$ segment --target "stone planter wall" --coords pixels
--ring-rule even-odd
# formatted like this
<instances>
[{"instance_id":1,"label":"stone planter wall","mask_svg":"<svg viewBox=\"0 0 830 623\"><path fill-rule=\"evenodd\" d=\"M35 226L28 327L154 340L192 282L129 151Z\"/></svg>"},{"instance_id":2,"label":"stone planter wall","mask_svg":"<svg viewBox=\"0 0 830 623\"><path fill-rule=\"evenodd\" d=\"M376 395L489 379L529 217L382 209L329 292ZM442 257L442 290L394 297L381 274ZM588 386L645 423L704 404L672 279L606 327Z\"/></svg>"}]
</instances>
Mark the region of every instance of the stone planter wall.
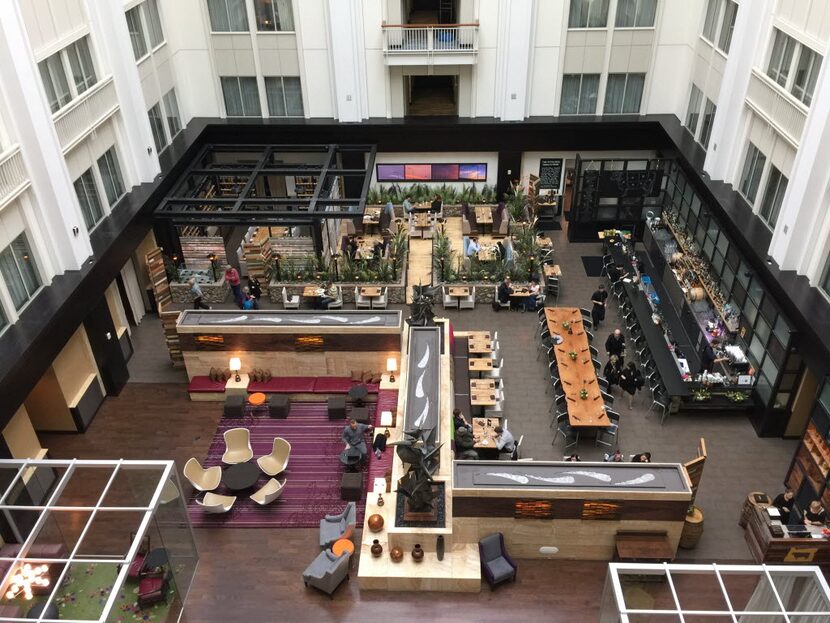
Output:
<instances>
[{"instance_id":1,"label":"stone planter wall","mask_svg":"<svg viewBox=\"0 0 830 623\"><path fill-rule=\"evenodd\" d=\"M203 294L202 301L207 304L217 304L224 303L230 293L230 287L222 276L220 281L209 284L200 284L201 289ZM190 285L186 283L174 283L170 284L171 295L174 303L184 304L185 303L192 303L194 299Z\"/></svg>"},{"instance_id":2,"label":"stone planter wall","mask_svg":"<svg viewBox=\"0 0 830 623\"><path fill-rule=\"evenodd\" d=\"M404 283L405 276L397 283L380 284L372 283L358 283L354 282L346 283L339 283L334 284L341 287L344 305L353 305L355 301L354 292L355 287L366 286L387 287L388 303L395 303L402 304L406 302L406 289ZM280 283L275 280L270 283L268 291L271 302L282 304L282 288L285 286L289 295L301 295L305 287L312 286L318 286L318 283Z\"/></svg>"},{"instance_id":3,"label":"stone planter wall","mask_svg":"<svg viewBox=\"0 0 830 623\"><path fill-rule=\"evenodd\" d=\"M444 204L443 208L445 217L454 217L461 216L461 208L460 204ZM395 205L394 208L396 217L403 218L405 217L402 205ZM377 204L375 205L366 207L378 207L382 209L386 204ZM497 205L495 204L475 204L478 205Z\"/></svg>"}]
</instances>

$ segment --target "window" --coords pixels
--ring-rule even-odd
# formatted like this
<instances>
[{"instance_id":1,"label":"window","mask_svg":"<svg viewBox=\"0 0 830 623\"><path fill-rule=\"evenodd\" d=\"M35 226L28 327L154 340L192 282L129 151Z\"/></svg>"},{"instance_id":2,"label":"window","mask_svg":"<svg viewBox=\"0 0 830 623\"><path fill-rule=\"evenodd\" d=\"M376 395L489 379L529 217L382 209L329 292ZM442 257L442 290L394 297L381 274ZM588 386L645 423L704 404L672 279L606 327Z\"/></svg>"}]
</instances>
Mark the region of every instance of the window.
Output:
<instances>
[{"instance_id":1,"label":"window","mask_svg":"<svg viewBox=\"0 0 830 623\"><path fill-rule=\"evenodd\" d=\"M221 77L221 81L224 97L227 116L231 117L248 116L261 116L261 111L258 88L256 78L252 77Z\"/></svg>"},{"instance_id":2,"label":"window","mask_svg":"<svg viewBox=\"0 0 830 623\"><path fill-rule=\"evenodd\" d=\"M693 84L692 84L686 119L686 126L689 131L694 136L697 130L700 114L700 110L703 96L701 91Z\"/></svg>"},{"instance_id":3,"label":"window","mask_svg":"<svg viewBox=\"0 0 830 623\"><path fill-rule=\"evenodd\" d=\"M265 85L269 116L274 117L292 117L303 116L303 106L300 81L299 77L265 77Z\"/></svg>"},{"instance_id":4,"label":"window","mask_svg":"<svg viewBox=\"0 0 830 623\"><path fill-rule=\"evenodd\" d=\"M657 0L618 0L615 27L654 27Z\"/></svg>"},{"instance_id":5,"label":"window","mask_svg":"<svg viewBox=\"0 0 830 623\"><path fill-rule=\"evenodd\" d=\"M171 89L163 98L163 105L166 113L167 125L171 139L176 136L181 129L181 119L176 96L175 89Z\"/></svg>"},{"instance_id":6,"label":"window","mask_svg":"<svg viewBox=\"0 0 830 623\"><path fill-rule=\"evenodd\" d=\"M62 55L59 51L39 63L39 69L51 110L54 113L71 101L73 97L68 84L65 71L63 66Z\"/></svg>"},{"instance_id":7,"label":"window","mask_svg":"<svg viewBox=\"0 0 830 623\"><path fill-rule=\"evenodd\" d=\"M160 17L158 6L158 0L147 0L144 5L146 22L148 27L151 48L155 48L165 41L165 39Z\"/></svg>"},{"instance_id":8,"label":"window","mask_svg":"<svg viewBox=\"0 0 830 623\"><path fill-rule=\"evenodd\" d=\"M8 320L6 316L2 307L1 305L0 308L0 334L8 325Z\"/></svg>"},{"instance_id":9,"label":"window","mask_svg":"<svg viewBox=\"0 0 830 623\"><path fill-rule=\"evenodd\" d=\"M704 110L699 140L704 148L708 148L711 132L716 111L716 106L712 101L707 98Z\"/></svg>"},{"instance_id":10,"label":"window","mask_svg":"<svg viewBox=\"0 0 830 623\"><path fill-rule=\"evenodd\" d=\"M91 167L81 175L74 183L75 191L79 201L88 232L92 230L98 222L102 220L104 215Z\"/></svg>"},{"instance_id":11,"label":"window","mask_svg":"<svg viewBox=\"0 0 830 623\"><path fill-rule=\"evenodd\" d=\"M167 145L167 138L164 129L161 110L159 103L158 103L148 110L148 115L155 144L157 153L160 153Z\"/></svg>"},{"instance_id":12,"label":"window","mask_svg":"<svg viewBox=\"0 0 830 623\"><path fill-rule=\"evenodd\" d=\"M604 114L623 114L639 112L645 77L645 74L609 74L607 82Z\"/></svg>"},{"instance_id":13,"label":"window","mask_svg":"<svg viewBox=\"0 0 830 623\"><path fill-rule=\"evenodd\" d=\"M600 78L599 74L572 74L563 76L562 91L560 106L560 114L564 115L583 114L596 114L597 97Z\"/></svg>"},{"instance_id":14,"label":"window","mask_svg":"<svg viewBox=\"0 0 830 623\"><path fill-rule=\"evenodd\" d=\"M718 48L722 50L725 54L729 53L733 33L738 9L738 5L731 0L726 0L725 5L718 43Z\"/></svg>"},{"instance_id":15,"label":"window","mask_svg":"<svg viewBox=\"0 0 830 623\"><path fill-rule=\"evenodd\" d=\"M708 0L707 9L705 16L703 28L701 35L710 41L715 41L715 32L717 25L717 18L719 13L721 0Z\"/></svg>"},{"instance_id":16,"label":"window","mask_svg":"<svg viewBox=\"0 0 830 623\"><path fill-rule=\"evenodd\" d=\"M294 25L293 14L290 0L255 0L254 5L257 22L257 29L260 31L294 31Z\"/></svg>"},{"instance_id":17,"label":"window","mask_svg":"<svg viewBox=\"0 0 830 623\"><path fill-rule=\"evenodd\" d=\"M821 55L777 29L774 29L774 38L767 71L768 76L806 105L810 105L823 59Z\"/></svg>"},{"instance_id":18,"label":"window","mask_svg":"<svg viewBox=\"0 0 830 623\"><path fill-rule=\"evenodd\" d=\"M99 158L97 162L99 171L107 199L108 204L111 208L125 192L125 190L121 174L115 146L113 146Z\"/></svg>"},{"instance_id":19,"label":"window","mask_svg":"<svg viewBox=\"0 0 830 623\"><path fill-rule=\"evenodd\" d=\"M233 32L248 31L248 27L247 16L245 4L245 0L208 0L208 5L211 27L212 32Z\"/></svg>"},{"instance_id":20,"label":"window","mask_svg":"<svg viewBox=\"0 0 830 623\"><path fill-rule=\"evenodd\" d=\"M830 260L828 260L825 266L821 280L819 286L826 294L830 295Z\"/></svg>"},{"instance_id":21,"label":"window","mask_svg":"<svg viewBox=\"0 0 830 623\"><path fill-rule=\"evenodd\" d=\"M570 7L568 28L603 28L607 27L608 15L608 0L570 0Z\"/></svg>"},{"instance_id":22,"label":"window","mask_svg":"<svg viewBox=\"0 0 830 623\"><path fill-rule=\"evenodd\" d=\"M783 200L788 184L788 180L775 166L771 165L769 174L759 212L760 216L767 222L770 227L774 229L778 218Z\"/></svg>"},{"instance_id":23,"label":"window","mask_svg":"<svg viewBox=\"0 0 830 623\"><path fill-rule=\"evenodd\" d=\"M125 15L135 60L139 60L148 53L143 26L140 15L140 5L128 10Z\"/></svg>"},{"instance_id":24,"label":"window","mask_svg":"<svg viewBox=\"0 0 830 623\"><path fill-rule=\"evenodd\" d=\"M34 295L41 285L34 256L31 252L25 233L21 233L11 244L0 252L0 271L16 309L20 310ZM5 316L1 319L5 322Z\"/></svg>"},{"instance_id":25,"label":"window","mask_svg":"<svg viewBox=\"0 0 830 623\"><path fill-rule=\"evenodd\" d=\"M746 198L750 204L754 204L761 176L765 165L766 157L755 145L749 142L744 163L740 184L740 191Z\"/></svg>"},{"instance_id":26,"label":"window","mask_svg":"<svg viewBox=\"0 0 830 623\"><path fill-rule=\"evenodd\" d=\"M75 86L79 95L95 84L97 80L91 55L89 49L87 36L69 45L66 50Z\"/></svg>"}]
</instances>

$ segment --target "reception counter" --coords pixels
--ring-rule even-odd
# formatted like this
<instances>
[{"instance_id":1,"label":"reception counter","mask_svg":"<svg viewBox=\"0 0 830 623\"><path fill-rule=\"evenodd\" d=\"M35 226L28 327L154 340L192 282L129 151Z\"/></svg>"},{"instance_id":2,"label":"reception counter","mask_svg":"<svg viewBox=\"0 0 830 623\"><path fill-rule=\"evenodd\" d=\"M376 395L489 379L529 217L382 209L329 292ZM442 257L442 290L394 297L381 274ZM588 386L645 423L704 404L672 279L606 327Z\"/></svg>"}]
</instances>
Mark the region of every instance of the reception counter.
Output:
<instances>
[{"instance_id":1,"label":"reception counter","mask_svg":"<svg viewBox=\"0 0 830 623\"><path fill-rule=\"evenodd\" d=\"M782 526L781 522L770 517L767 512L767 505L753 507L747 511L747 524L745 530L745 539L755 562L761 563L786 564L830 564L830 540L822 535L820 528L799 526ZM800 532L793 532L797 527Z\"/></svg>"}]
</instances>

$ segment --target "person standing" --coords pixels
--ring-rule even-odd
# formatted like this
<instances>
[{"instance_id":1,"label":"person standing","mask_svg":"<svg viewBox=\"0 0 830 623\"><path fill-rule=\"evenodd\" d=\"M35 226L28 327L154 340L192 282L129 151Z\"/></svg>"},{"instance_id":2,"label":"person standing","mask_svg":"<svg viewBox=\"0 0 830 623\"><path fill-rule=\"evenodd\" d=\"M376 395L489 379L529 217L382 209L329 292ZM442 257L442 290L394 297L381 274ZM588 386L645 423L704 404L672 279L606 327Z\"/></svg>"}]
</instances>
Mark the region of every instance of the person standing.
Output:
<instances>
[{"instance_id":1,"label":"person standing","mask_svg":"<svg viewBox=\"0 0 830 623\"><path fill-rule=\"evenodd\" d=\"M224 277L226 282L230 285L235 302L240 305L242 298L242 294L240 284L240 277L238 271L232 266L229 263L225 268Z\"/></svg>"},{"instance_id":2,"label":"person standing","mask_svg":"<svg viewBox=\"0 0 830 623\"><path fill-rule=\"evenodd\" d=\"M794 494L793 490L788 488L782 493L777 496L773 501L773 506L777 508L781 516L781 522L786 525L790 524L790 519L794 503Z\"/></svg>"},{"instance_id":3,"label":"person standing","mask_svg":"<svg viewBox=\"0 0 830 623\"><path fill-rule=\"evenodd\" d=\"M591 316L594 328L595 329L599 328L600 324L605 318L606 309L608 294L605 288L604 284L599 284L598 288L591 296L592 307Z\"/></svg>"},{"instance_id":4,"label":"person standing","mask_svg":"<svg viewBox=\"0 0 830 623\"><path fill-rule=\"evenodd\" d=\"M248 284L249 294L254 300L253 308L257 311L260 307L260 300L262 295L262 291L260 283L256 277L248 275Z\"/></svg>"},{"instance_id":5,"label":"person standing","mask_svg":"<svg viewBox=\"0 0 830 623\"><path fill-rule=\"evenodd\" d=\"M633 409L633 401L636 394L643 385L642 375L633 362L629 362L628 366L623 369L620 375L619 383L621 387L629 396L629 409Z\"/></svg>"},{"instance_id":6,"label":"person standing","mask_svg":"<svg viewBox=\"0 0 830 623\"><path fill-rule=\"evenodd\" d=\"M394 218L394 206L391 198L386 204L380 216L379 223L379 227L381 235L389 229Z\"/></svg>"},{"instance_id":7,"label":"person standing","mask_svg":"<svg viewBox=\"0 0 830 623\"><path fill-rule=\"evenodd\" d=\"M618 357L620 366L624 365L625 339L620 328L616 328L613 333L609 335L605 343L605 347L607 355L608 356L616 355Z\"/></svg>"},{"instance_id":8,"label":"person standing","mask_svg":"<svg viewBox=\"0 0 830 623\"><path fill-rule=\"evenodd\" d=\"M615 355L611 355L604 368L603 374L608 383L608 387L609 393L612 393L614 385L619 385L622 368L619 362L619 358Z\"/></svg>"},{"instance_id":9,"label":"person standing","mask_svg":"<svg viewBox=\"0 0 830 623\"><path fill-rule=\"evenodd\" d=\"M247 286L242 288L242 300L240 308L247 311L255 309L255 301L249 292L249 288Z\"/></svg>"},{"instance_id":10,"label":"person standing","mask_svg":"<svg viewBox=\"0 0 830 623\"><path fill-rule=\"evenodd\" d=\"M373 426L358 423L353 417L344 429L341 435L341 439L346 443L349 449L355 449L359 452L361 456L360 460L362 461L366 459L368 452L364 436L365 432L373 430Z\"/></svg>"},{"instance_id":11,"label":"person standing","mask_svg":"<svg viewBox=\"0 0 830 623\"><path fill-rule=\"evenodd\" d=\"M404 214L408 216L412 213L413 209L410 195L407 195L403 202L403 208Z\"/></svg>"},{"instance_id":12,"label":"person standing","mask_svg":"<svg viewBox=\"0 0 830 623\"><path fill-rule=\"evenodd\" d=\"M190 291L194 298L194 310L203 309L210 310L211 307L202 302L203 293L199 285L194 278L191 277L188 281L188 283L190 286Z\"/></svg>"}]
</instances>

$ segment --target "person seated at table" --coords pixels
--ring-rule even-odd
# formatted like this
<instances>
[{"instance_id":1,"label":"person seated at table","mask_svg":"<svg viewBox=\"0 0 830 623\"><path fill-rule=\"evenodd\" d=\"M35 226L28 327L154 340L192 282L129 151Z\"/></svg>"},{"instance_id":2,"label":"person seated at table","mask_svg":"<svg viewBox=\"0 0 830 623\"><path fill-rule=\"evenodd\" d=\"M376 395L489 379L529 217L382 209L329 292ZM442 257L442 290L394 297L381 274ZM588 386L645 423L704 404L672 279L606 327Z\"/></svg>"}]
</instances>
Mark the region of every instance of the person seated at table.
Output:
<instances>
[{"instance_id":1,"label":"person seated at table","mask_svg":"<svg viewBox=\"0 0 830 623\"><path fill-rule=\"evenodd\" d=\"M410 215L413 211L413 206L411 200L411 196L407 194L403 202L403 210L405 215Z\"/></svg>"},{"instance_id":2,"label":"person seated at table","mask_svg":"<svg viewBox=\"0 0 830 623\"><path fill-rule=\"evenodd\" d=\"M384 246L382 241L376 241L373 245L373 255L372 257L373 261L378 262L383 258L384 252Z\"/></svg>"},{"instance_id":3,"label":"person seated at table","mask_svg":"<svg viewBox=\"0 0 830 623\"><path fill-rule=\"evenodd\" d=\"M572 455L567 455L563 457L563 461L568 462L581 462L581 457L577 454L570 454Z\"/></svg>"},{"instance_id":4,"label":"person seated at table","mask_svg":"<svg viewBox=\"0 0 830 623\"><path fill-rule=\"evenodd\" d=\"M503 304L510 302L510 297L512 292L511 281L509 276L505 276L503 282L499 285L497 293L498 301Z\"/></svg>"},{"instance_id":5,"label":"person seated at table","mask_svg":"<svg viewBox=\"0 0 830 623\"><path fill-rule=\"evenodd\" d=\"M618 449L612 454L606 453L604 456L604 462L624 462L624 457L622 451Z\"/></svg>"},{"instance_id":6,"label":"person seated at table","mask_svg":"<svg viewBox=\"0 0 830 623\"><path fill-rule=\"evenodd\" d=\"M535 280L531 280L528 289L528 295L522 303L524 309L528 311L534 311L537 309L539 302L539 298L541 290L539 283Z\"/></svg>"},{"instance_id":7,"label":"person seated at table","mask_svg":"<svg viewBox=\"0 0 830 623\"><path fill-rule=\"evenodd\" d=\"M624 365L625 339L620 328L616 328L608 337L605 343L606 354L610 357L612 355L616 355L618 358L621 366Z\"/></svg>"},{"instance_id":8,"label":"person seated at table","mask_svg":"<svg viewBox=\"0 0 830 623\"><path fill-rule=\"evenodd\" d=\"M324 292L319 301L319 308L324 310L328 309L329 304L337 300L338 294L337 287L329 279L323 287Z\"/></svg>"},{"instance_id":9,"label":"person seated at table","mask_svg":"<svg viewBox=\"0 0 830 623\"><path fill-rule=\"evenodd\" d=\"M507 213L505 201L500 201L497 205L492 211L492 223L493 231L496 232L500 227L503 219L507 217Z\"/></svg>"},{"instance_id":10,"label":"person seated at table","mask_svg":"<svg viewBox=\"0 0 830 623\"><path fill-rule=\"evenodd\" d=\"M603 371L604 378L608 381L608 389L609 393L612 393L613 387L620 384L620 376L622 371L622 367L617 356L612 354L606 364Z\"/></svg>"},{"instance_id":11,"label":"person seated at table","mask_svg":"<svg viewBox=\"0 0 830 623\"><path fill-rule=\"evenodd\" d=\"M609 281L613 284L617 282L621 279L627 277L629 273L625 271L623 267L616 264L610 265L607 272L608 274Z\"/></svg>"},{"instance_id":12,"label":"person seated at table","mask_svg":"<svg viewBox=\"0 0 830 623\"><path fill-rule=\"evenodd\" d=\"M636 462L651 463L651 452L644 452L637 454L633 455L632 462Z\"/></svg>"},{"instance_id":13,"label":"person seated at table","mask_svg":"<svg viewBox=\"0 0 830 623\"><path fill-rule=\"evenodd\" d=\"M792 489L787 488L784 492L780 494L774 499L772 504L779 512L781 516L781 522L786 525L790 523L790 519L794 504L794 493Z\"/></svg>"},{"instance_id":14,"label":"person seated at table","mask_svg":"<svg viewBox=\"0 0 830 623\"><path fill-rule=\"evenodd\" d=\"M240 308L244 310L252 310L256 309L256 300L250 295L249 288L246 286L242 288L241 303Z\"/></svg>"},{"instance_id":15,"label":"person seated at table","mask_svg":"<svg viewBox=\"0 0 830 623\"><path fill-rule=\"evenodd\" d=\"M474 447L475 444L475 440L470 429L465 428L461 428L457 430L455 440L455 458L461 460L478 460L479 457L477 452Z\"/></svg>"},{"instance_id":16,"label":"person seated at table","mask_svg":"<svg viewBox=\"0 0 830 623\"><path fill-rule=\"evenodd\" d=\"M365 432L371 432L374 427L370 425L361 424L352 418L344 429L341 435L341 439L346 443L349 449L354 449L360 452L360 461L366 460L368 453L364 435Z\"/></svg>"},{"instance_id":17,"label":"person seated at table","mask_svg":"<svg viewBox=\"0 0 830 623\"><path fill-rule=\"evenodd\" d=\"M454 427L457 434L460 429L465 429L472 430L472 428L459 408L455 408L453 412L453 417Z\"/></svg>"},{"instance_id":18,"label":"person seated at table","mask_svg":"<svg viewBox=\"0 0 830 623\"><path fill-rule=\"evenodd\" d=\"M442 212L443 202L440 194L436 194L430 205L430 212L437 214Z\"/></svg>"},{"instance_id":19,"label":"person seated at table","mask_svg":"<svg viewBox=\"0 0 830 623\"><path fill-rule=\"evenodd\" d=\"M477 238L471 237L468 244L466 252L467 257L472 257L476 255L481 249L480 245Z\"/></svg>"},{"instance_id":20,"label":"person seated at table","mask_svg":"<svg viewBox=\"0 0 830 623\"><path fill-rule=\"evenodd\" d=\"M826 512L820 501L814 499L804 513L804 526L824 526L826 522Z\"/></svg>"},{"instance_id":21,"label":"person seated at table","mask_svg":"<svg viewBox=\"0 0 830 623\"><path fill-rule=\"evenodd\" d=\"M507 453L512 453L515 449L515 440L511 432L501 426L496 426L493 430L496 435L496 446L500 453L502 452Z\"/></svg>"}]
</instances>

